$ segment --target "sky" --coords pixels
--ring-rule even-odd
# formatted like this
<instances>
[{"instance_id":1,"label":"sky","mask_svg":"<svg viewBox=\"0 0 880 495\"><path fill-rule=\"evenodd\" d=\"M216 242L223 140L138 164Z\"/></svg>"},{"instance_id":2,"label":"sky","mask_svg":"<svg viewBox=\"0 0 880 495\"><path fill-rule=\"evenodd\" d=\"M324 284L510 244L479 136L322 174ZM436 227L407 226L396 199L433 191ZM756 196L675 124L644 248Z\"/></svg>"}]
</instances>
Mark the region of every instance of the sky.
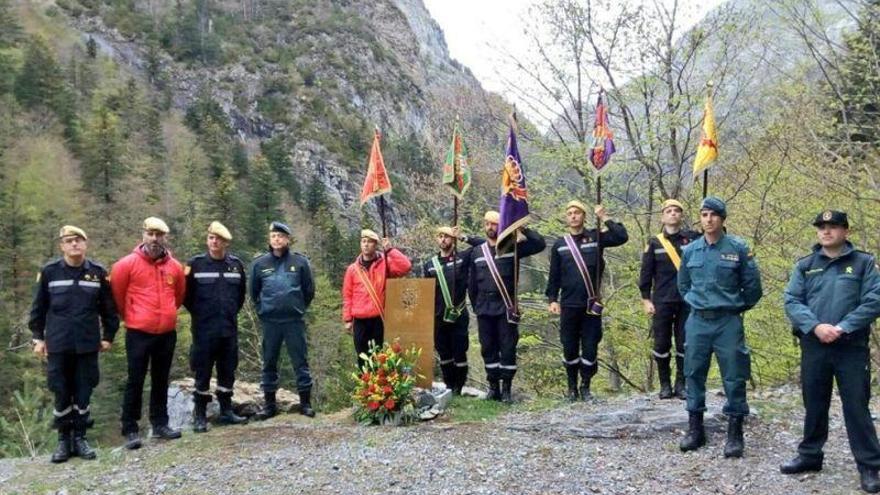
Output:
<instances>
[{"instance_id":1,"label":"sky","mask_svg":"<svg viewBox=\"0 0 880 495\"><path fill-rule=\"evenodd\" d=\"M514 53L520 53L528 50L528 45L521 37L523 19L527 16L529 7L539 0L424 0L426 7L443 31L451 57L468 66L485 89L505 95L504 87L497 74L499 54L489 46L503 43ZM695 14L688 24L695 23L713 8L721 4L724 0L679 0L679 4L685 4L689 7L696 6ZM673 0L658 0L670 4Z\"/></svg>"}]
</instances>

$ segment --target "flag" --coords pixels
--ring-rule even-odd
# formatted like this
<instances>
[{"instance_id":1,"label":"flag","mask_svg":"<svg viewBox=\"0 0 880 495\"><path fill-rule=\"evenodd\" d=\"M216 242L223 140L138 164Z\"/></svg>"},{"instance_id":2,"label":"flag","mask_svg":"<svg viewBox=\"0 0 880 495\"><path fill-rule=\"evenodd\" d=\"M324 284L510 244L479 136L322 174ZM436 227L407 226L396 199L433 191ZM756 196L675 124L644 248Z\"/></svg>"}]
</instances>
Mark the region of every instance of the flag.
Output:
<instances>
[{"instance_id":1,"label":"flag","mask_svg":"<svg viewBox=\"0 0 880 495\"><path fill-rule=\"evenodd\" d=\"M700 143L699 141L696 157L693 168L693 175L695 176L710 166L710 163L716 159L718 154L717 145L717 135L711 94L706 100L702 129Z\"/></svg>"},{"instance_id":2,"label":"flag","mask_svg":"<svg viewBox=\"0 0 880 495\"><path fill-rule=\"evenodd\" d=\"M461 199L471 183L471 172L468 160L468 153L466 145L457 124L453 131L452 141L444 162L443 171L442 183L451 189L453 194Z\"/></svg>"},{"instance_id":3,"label":"flag","mask_svg":"<svg viewBox=\"0 0 880 495\"><path fill-rule=\"evenodd\" d=\"M392 188L389 177L386 170L380 147L380 134L378 130L375 133L369 160L368 168L360 198L361 205L373 197L379 196L385 193L391 192Z\"/></svg>"},{"instance_id":4,"label":"flag","mask_svg":"<svg viewBox=\"0 0 880 495\"><path fill-rule=\"evenodd\" d=\"M610 159L612 154L616 151L613 141L613 134L609 126L607 112L607 108L603 100L603 96L604 92L600 92L597 100L595 121L594 125L592 146L589 150L589 160L598 172L607 164Z\"/></svg>"},{"instance_id":5,"label":"flag","mask_svg":"<svg viewBox=\"0 0 880 495\"><path fill-rule=\"evenodd\" d=\"M502 188L499 208L500 220L498 228L499 232L496 245L496 251L501 254L512 251L517 239L516 231L529 221L529 209L526 184L525 172L522 166L517 144L514 128L510 126L505 159L502 175Z\"/></svg>"}]
</instances>

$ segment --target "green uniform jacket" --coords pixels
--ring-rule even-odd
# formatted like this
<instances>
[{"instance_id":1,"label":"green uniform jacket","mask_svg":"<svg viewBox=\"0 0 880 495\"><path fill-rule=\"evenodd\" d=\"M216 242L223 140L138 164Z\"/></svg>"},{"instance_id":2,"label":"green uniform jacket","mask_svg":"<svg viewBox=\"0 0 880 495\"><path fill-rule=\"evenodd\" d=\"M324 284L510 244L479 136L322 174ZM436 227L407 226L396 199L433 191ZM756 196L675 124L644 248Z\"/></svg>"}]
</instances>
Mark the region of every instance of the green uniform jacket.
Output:
<instances>
[{"instance_id":1,"label":"green uniform jacket","mask_svg":"<svg viewBox=\"0 0 880 495\"><path fill-rule=\"evenodd\" d=\"M841 255L833 259L826 256L819 245L814 246L813 253L799 260L793 270L784 294L785 311L795 330L805 335L810 333L821 323L835 325L848 334L868 330L873 321L880 315L880 279L874 257L867 253L855 249L848 241Z\"/></svg>"},{"instance_id":2,"label":"green uniform jacket","mask_svg":"<svg viewBox=\"0 0 880 495\"><path fill-rule=\"evenodd\" d=\"M754 258L747 245L742 239L725 234L715 244L709 245L703 236L690 243L683 251L682 261L677 281L679 291L686 303L694 310L703 310L741 312L750 309L755 306L762 296L762 289L759 270Z\"/></svg>"}]
</instances>

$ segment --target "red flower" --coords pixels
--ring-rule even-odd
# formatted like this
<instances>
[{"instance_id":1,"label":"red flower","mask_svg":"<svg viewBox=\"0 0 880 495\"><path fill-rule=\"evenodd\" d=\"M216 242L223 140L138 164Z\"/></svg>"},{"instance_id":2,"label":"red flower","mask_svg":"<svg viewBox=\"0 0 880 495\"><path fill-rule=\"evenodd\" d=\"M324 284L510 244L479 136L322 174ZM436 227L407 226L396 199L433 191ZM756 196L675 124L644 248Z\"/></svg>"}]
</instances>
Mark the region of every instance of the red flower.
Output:
<instances>
[{"instance_id":1,"label":"red flower","mask_svg":"<svg viewBox=\"0 0 880 495\"><path fill-rule=\"evenodd\" d=\"M377 376L382 377L383 377L386 375L386 371L384 368L380 368L377 372Z\"/></svg>"},{"instance_id":2,"label":"red flower","mask_svg":"<svg viewBox=\"0 0 880 495\"><path fill-rule=\"evenodd\" d=\"M371 374L368 372L364 372L361 377L361 380L365 382L369 382L371 378Z\"/></svg>"},{"instance_id":3,"label":"red flower","mask_svg":"<svg viewBox=\"0 0 880 495\"><path fill-rule=\"evenodd\" d=\"M376 386L375 384L371 384L368 388L368 390L370 393L374 393L376 390Z\"/></svg>"},{"instance_id":4,"label":"red flower","mask_svg":"<svg viewBox=\"0 0 880 495\"><path fill-rule=\"evenodd\" d=\"M383 386L387 384L388 382L386 378L384 377L380 377L377 381L380 386Z\"/></svg>"},{"instance_id":5,"label":"red flower","mask_svg":"<svg viewBox=\"0 0 880 495\"><path fill-rule=\"evenodd\" d=\"M368 409L372 411L376 411L380 406L379 402L375 401L372 401L367 404Z\"/></svg>"},{"instance_id":6,"label":"red flower","mask_svg":"<svg viewBox=\"0 0 880 495\"><path fill-rule=\"evenodd\" d=\"M394 400L392 399L388 399L385 403L384 405L386 410L393 410L396 404Z\"/></svg>"},{"instance_id":7,"label":"red flower","mask_svg":"<svg viewBox=\"0 0 880 495\"><path fill-rule=\"evenodd\" d=\"M387 355L383 353L382 353L377 356L379 363L384 364L387 360Z\"/></svg>"},{"instance_id":8,"label":"red flower","mask_svg":"<svg viewBox=\"0 0 880 495\"><path fill-rule=\"evenodd\" d=\"M400 353L402 349L402 348L398 341L397 343L396 340L391 346L391 350L396 353Z\"/></svg>"},{"instance_id":9,"label":"red flower","mask_svg":"<svg viewBox=\"0 0 880 495\"><path fill-rule=\"evenodd\" d=\"M361 391L361 395L364 397L367 397L371 395L369 390L367 389L365 389Z\"/></svg>"},{"instance_id":10,"label":"red flower","mask_svg":"<svg viewBox=\"0 0 880 495\"><path fill-rule=\"evenodd\" d=\"M393 391L392 387L387 385L383 387L383 393L386 394L391 394Z\"/></svg>"}]
</instances>

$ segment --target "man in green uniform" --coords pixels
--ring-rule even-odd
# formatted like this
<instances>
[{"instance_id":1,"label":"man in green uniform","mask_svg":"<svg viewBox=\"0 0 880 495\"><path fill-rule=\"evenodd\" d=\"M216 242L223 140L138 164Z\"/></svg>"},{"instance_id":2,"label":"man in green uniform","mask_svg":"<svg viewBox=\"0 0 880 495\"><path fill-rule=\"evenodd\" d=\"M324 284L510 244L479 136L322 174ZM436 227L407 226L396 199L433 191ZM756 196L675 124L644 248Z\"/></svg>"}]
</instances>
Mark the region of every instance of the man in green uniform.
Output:
<instances>
[{"instance_id":1,"label":"man in green uniform","mask_svg":"<svg viewBox=\"0 0 880 495\"><path fill-rule=\"evenodd\" d=\"M837 380L849 442L860 473L861 488L868 493L880 493L880 446L868 407L870 396L870 351L869 346L870 326L880 314L880 279L873 255L854 249L848 239L849 225L846 213L828 210L819 214L813 224L818 230L818 243L811 254L799 260L796 264L785 292L785 311L793 326L793 332L799 337L801 350L801 381L805 411L803 440L798 447L798 457L780 467L781 473L790 474L822 470L823 448L828 435L830 402L832 394L833 380Z\"/></svg>"},{"instance_id":2,"label":"man in green uniform","mask_svg":"<svg viewBox=\"0 0 880 495\"><path fill-rule=\"evenodd\" d=\"M749 412L746 396L746 382L750 375L750 355L745 343L742 313L756 305L762 295L762 290L759 271L752 254L743 240L725 233L724 224L727 214L725 203L721 199L709 196L701 204L700 217L704 235L684 249L677 282L680 294L692 311L685 325L685 369L689 426L687 434L680 444L681 451L695 450L704 445L706 440L703 425L706 383L712 353L716 354L727 400L723 410L729 420L724 457L741 457L744 449L743 436L743 419Z\"/></svg>"}]
</instances>

